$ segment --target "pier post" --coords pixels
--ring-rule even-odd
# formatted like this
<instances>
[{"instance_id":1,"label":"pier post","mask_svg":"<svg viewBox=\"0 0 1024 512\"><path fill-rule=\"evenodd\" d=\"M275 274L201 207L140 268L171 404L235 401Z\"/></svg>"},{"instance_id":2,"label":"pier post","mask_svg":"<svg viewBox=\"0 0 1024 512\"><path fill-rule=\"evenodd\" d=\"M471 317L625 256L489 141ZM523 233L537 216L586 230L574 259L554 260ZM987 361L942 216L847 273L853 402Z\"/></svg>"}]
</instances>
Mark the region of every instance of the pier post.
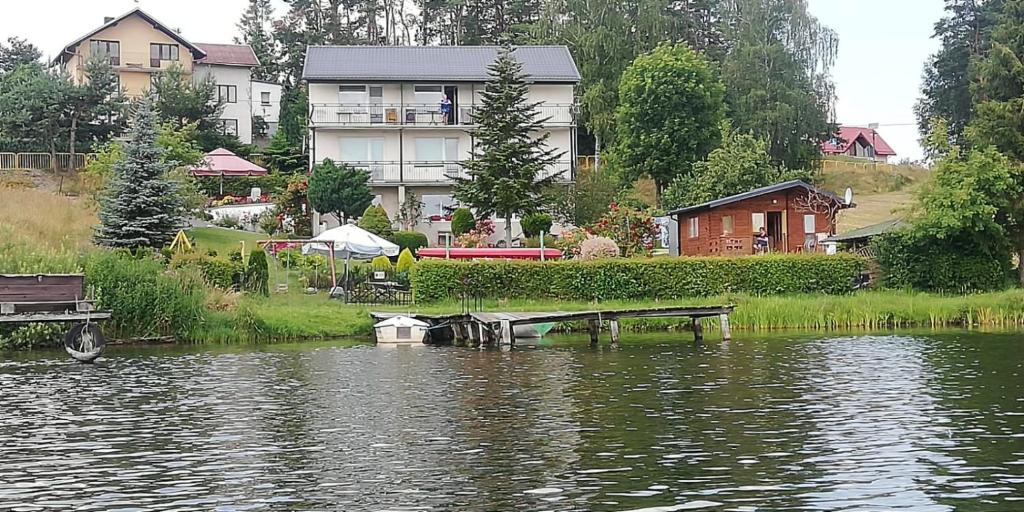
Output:
<instances>
[{"instance_id":1,"label":"pier post","mask_svg":"<svg viewBox=\"0 0 1024 512\"><path fill-rule=\"evenodd\" d=\"M691 317L691 324L694 335L695 342L699 342L703 341L703 332L701 320L699 317Z\"/></svg>"},{"instance_id":2,"label":"pier post","mask_svg":"<svg viewBox=\"0 0 1024 512\"><path fill-rule=\"evenodd\" d=\"M501 345L511 347L514 345L514 335L513 328L511 324L510 320L501 320L500 325Z\"/></svg>"},{"instance_id":3,"label":"pier post","mask_svg":"<svg viewBox=\"0 0 1024 512\"><path fill-rule=\"evenodd\" d=\"M477 327L479 335L479 347L481 350L484 349L487 343L487 334L485 330L485 324L482 322L477 322Z\"/></svg>"},{"instance_id":4,"label":"pier post","mask_svg":"<svg viewBox=\"0 0 1024 512\"><path fill-rule=\"evenodd\" d=\"M719 317L723 340L727 341L731 339L731 332L729 318L728 314L722 313Z\"/></svg>"},{"instance_id":5,"label":"pier post","mask_svg":"<svg viewBox=\"0 0 1024 512\"><path fill-rule=\"evenodd\" d=\"M588 321L588 327L590 338L590 345L594 347L598 346L599 342L599 337L600 325L598 320L592 320L594 319Z\"/></svg>"},{"instance_id":6,"label":"pier post","mask_svg":"<svg viewBox=\"0 0 1024 512\"><path fill-rule=\"evenodd\" d=\"M620 338L620 334L619 325L618 319L609 320L609 326L610 332L611 342L613 346L618 346Z\"/></svg>"}]
</instances>

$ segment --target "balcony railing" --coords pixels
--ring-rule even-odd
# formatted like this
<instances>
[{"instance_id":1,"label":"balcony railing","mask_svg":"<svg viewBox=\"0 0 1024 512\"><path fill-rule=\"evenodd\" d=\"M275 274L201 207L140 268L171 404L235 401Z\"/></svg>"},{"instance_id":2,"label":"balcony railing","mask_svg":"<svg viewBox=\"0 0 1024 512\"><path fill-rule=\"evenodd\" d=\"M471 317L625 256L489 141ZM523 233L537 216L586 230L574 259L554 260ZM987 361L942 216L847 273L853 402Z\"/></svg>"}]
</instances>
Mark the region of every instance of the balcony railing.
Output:
<instances>
[{"instance_id":1,"label":"balcony railing","mask_svg":"<svg viewBox=\"0 0 1024 512\"><path fill-rule=\"evenodd\" d=\"M315 103L310 106L310 125L320 127L372 127L383 126L444 127L464 127L476 125L477 106L460 106L447 116L442 113L439 104L333 103ZM576 107L571 104L545 104L537 107L538 120L542 120L545 126L574 126Z\"/></svg>"},{"instance_id":2,"label":"balcony railing","mask_svg":"<svg viewBox=\"0 0 1024 512\"><path fill-rule=\"evenodd\" d=\"M387 184L446 184L453 183L456 178L465 178L469 177L460 162L450 161L442 162L360 161L358 162L344 162L346 165L367 171L370 176L370 183ZM572 180L571 162L556 162L539 177L545 177L553 174L560 173L557 181L567 182Z\"/></svg>"}]
</instances>

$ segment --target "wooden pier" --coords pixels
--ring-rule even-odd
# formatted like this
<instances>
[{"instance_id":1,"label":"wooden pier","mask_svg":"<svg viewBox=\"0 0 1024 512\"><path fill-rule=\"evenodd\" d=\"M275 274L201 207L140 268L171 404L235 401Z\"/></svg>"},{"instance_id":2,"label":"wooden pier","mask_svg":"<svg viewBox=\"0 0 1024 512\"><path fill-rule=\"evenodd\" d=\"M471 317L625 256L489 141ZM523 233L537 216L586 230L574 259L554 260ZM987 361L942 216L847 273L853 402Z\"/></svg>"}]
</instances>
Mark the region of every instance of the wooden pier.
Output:
<instances>
[{"instance_id":1,"label":"wooden pier","mask_svg":"<svg viewBox=\"0 0 1024 512\"><path fill-rule=\"evenodd\" d=\"M448 315L438 315L371 312L371 316L377 321L399 315L409 316L431 323L433 331L450 330L443 338L452 339L455 343L476 346L498 345L504 347L512 347L516 344L515 327L521 325L567 322L587 322L591 345L598 345L602 324L606 323L611 343L616 346L620 341L619 320L623 318L661 318L678 317L689 318L695 341L703 340L701 319L718 317L723 339L731 339L729 315L734 309L733 305L703 307L675 307L590 311L520 312L476 312Z\"/></svg>"}]
</instances>

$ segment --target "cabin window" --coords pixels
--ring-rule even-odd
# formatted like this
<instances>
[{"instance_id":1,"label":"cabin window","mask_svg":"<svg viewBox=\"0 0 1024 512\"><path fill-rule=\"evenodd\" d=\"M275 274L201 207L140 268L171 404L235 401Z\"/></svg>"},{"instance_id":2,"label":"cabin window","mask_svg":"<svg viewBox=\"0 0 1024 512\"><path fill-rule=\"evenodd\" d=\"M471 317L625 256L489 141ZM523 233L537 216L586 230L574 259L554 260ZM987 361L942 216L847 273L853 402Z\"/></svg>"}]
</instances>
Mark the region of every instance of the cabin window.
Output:
<instances>
[{"instance_id":1,"label":"cabin window","mask_svg":"<svg viewBox=\"0 0 1024 512\"><path fill-rule=\"evenodd\" d=\"M733 234L734 230L734 223L733 216L727 215L722 217L722 235L729 235Z\"/></svg>"},{"instance_id":2,"label":"cabin window","mask_svg":"<svg viewBox=\"0 0 1024 512\"><path fill-rule=\"evenodd\" d=\"M807 214L809 215L804 215L804 234L812 234L816 233L816 216L812 214Z\"/></svg>"},{"instance_id":3,"label":"cabin window","mask_svg":"<svg viewBox=\"0 0 1024 512\"><path fill-rule=\"evenodd\" d=\"M689 238L697 238L699 235L699 217L690 217L689 220Z\"/></svg>"},{"instance_id":4,"label":"cabin window","mask_svg":"<svg viewBox=\"0 0 1024 512\"><path fill-rule=\"evenodd\" d=\"M237 103L237 86L233 85L217 85L217 89L218 101L222 103Z\"/></svg>"},{"instance_id":5,"label":"cabin window","mask_svg":"<svg viewBox=\"0 0 1024 512\"><path fill-rule=\"evenodd\" d=\"M151 43L150 48L150 63L151 67L160 67L161 61L179 61L179 48L177 44Z\"/></svg>"},{"instance_id":6,"label":"cabin window","mask_svg":"<svg viewBox=\"0 0 1024 512\"><path fill-rule=\"evenodd\" d=\"M752 213L752 224L753 232L758 232L766 226L766 213Z\"/></svg>"},{"instance_id":7,"label":"cabin window","mask_svg":"<svg viewBox=\"0 0 1024 512\"><path fill-rule=\"evenodd\" d=\"M411 339L412 336L411 331L411 327L396 327L396 337L399 339Z\"/></svg>"},{"instance_id":8,"label":"cabin window","mask_svg":"<svg viewBox=\"0 0 1024 512\"><path fill-rule=\"evenodd\" d=\"M261 92L261 105L267 106L271 105L271 93L269 92L263 91L265 92Z\"/></svg>"},{"instance_id":9,"label":"cabin window","mask_svg":"<svg viewBox=\"0 0 1024 512\"><path fill-rule=\"evenodd\" d=\"M90 54L102 56L108 58L110 65L117 66L120 64L119 41L95 40L90 40Z\"/></svg>"}]
</instances>

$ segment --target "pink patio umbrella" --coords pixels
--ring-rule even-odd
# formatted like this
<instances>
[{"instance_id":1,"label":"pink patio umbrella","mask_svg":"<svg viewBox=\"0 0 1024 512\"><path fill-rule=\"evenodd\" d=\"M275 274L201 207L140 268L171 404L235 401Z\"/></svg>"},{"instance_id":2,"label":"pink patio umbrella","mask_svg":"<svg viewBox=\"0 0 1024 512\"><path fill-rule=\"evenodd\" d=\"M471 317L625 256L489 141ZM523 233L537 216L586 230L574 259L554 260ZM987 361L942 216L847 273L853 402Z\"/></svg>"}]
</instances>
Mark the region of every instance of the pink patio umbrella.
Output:
<instances>
[{"instance_id":1,"label":"pink patio umbrella","mask_svg":"<svg viewBox=\"0 0 1024 512\"><path fill-rule=\"evenodd\" d=\"M205 177L216 176L220 177L220 193L223 194L223 177L263 176L269 173L266 169L234 154L230 151L223 148L218 148L206 154L200 163L188 169L195 177Z\"/></svg>"}]
</instances>

